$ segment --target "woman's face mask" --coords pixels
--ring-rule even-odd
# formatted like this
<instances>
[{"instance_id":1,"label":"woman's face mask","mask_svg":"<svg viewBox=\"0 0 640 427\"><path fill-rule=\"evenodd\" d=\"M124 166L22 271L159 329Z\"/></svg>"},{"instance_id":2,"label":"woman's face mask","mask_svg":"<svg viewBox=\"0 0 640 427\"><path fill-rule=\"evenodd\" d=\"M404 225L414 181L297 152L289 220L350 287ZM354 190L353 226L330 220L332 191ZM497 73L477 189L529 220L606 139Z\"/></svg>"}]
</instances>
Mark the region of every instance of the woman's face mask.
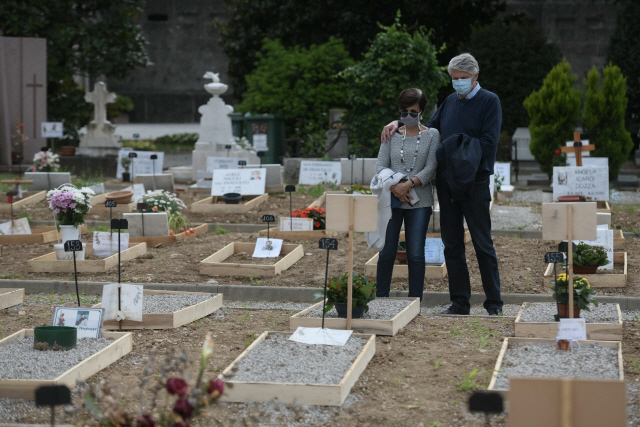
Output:
<instances>
[{"instance_id":1,"label":"woman's face mask","mask_svg":"<svg viewBox=\"0 0 640 427\"><path fill-rule=\"evenodd\" d=\"M420 118L421 111L419 112L401 111L400 113L401 119L405 126L410 127L412 127L418 125Z\"/></svg>"}]
</instances>

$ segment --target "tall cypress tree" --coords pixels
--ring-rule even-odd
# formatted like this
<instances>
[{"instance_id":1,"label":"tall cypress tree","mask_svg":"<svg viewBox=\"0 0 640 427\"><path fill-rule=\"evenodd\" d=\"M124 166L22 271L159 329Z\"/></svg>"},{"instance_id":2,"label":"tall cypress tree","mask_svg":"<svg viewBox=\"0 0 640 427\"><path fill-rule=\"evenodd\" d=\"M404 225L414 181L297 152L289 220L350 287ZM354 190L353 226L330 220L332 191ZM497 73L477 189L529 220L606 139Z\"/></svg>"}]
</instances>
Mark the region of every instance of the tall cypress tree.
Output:
<instances>
[{"instance_id":1,"label":"tall cypress tree","mask_svg":"<svg viewBox=\"0 0 640 427\"><path fill-rule=\"evenodd\" d=\"M609 157L609 170L610 180L615 180L622 165L627 159L633 147L633 144L630 133L625 127L625 114L627 107L627 93L626 79L622 74L619 67L609 64L603 70L604 78L601 83L600 73L593 66L584 82L586 89L586 96L582 119L590 140L596 147L594 156Z\"/></svg>"}]
</instances>

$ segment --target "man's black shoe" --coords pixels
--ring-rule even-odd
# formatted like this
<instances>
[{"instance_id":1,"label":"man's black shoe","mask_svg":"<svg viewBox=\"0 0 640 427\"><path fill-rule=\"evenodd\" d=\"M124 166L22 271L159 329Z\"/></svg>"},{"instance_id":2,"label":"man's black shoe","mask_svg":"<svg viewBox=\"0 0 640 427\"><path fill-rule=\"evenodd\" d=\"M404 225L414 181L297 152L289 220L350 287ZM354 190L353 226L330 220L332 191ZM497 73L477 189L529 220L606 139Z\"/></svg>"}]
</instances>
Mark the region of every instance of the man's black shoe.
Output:
<instances>
[{"instance_id":1,"label":"man's black shoe","mask_svg":"<svg viewBox=\"0 0 640 427\"><path fill-rule=\"evenodd\" d=\"M465 310L454 305L452 305L446 310L441 312L440 314L451 315L469 315L469 311L465 311Z\"/></svg>"},{"instance_id":2,"label":"man's black shoe","mask_svg":"<svg viewBox=\"0 0 640 427\"><path fill-rule=\"evenodd\" d=\"M501 309L495 308L491 308L487 310L487 311L490 316L499 316L503 314Z\"/></svg>"}]
</instances>

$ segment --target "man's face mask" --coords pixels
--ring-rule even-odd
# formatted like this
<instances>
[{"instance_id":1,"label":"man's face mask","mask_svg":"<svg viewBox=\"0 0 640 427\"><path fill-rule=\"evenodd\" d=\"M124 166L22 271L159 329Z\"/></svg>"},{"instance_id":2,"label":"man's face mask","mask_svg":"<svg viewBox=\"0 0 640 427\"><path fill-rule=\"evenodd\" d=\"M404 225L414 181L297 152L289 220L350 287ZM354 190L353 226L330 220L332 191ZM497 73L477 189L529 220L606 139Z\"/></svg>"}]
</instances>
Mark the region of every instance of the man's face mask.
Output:
<instances>
[{"instance_id":1,"label":"man's face mask","mask_svg":"<svg viewBox=\"0 0 640 427\"><path fill-rule=\"evenodd\" d=\"M471 90L472 85L471 82L472 78L466 78L468 79L464 79L452 80L453 87L459 95L464 96L468 94Z\"/></svg>"}]
</instances>

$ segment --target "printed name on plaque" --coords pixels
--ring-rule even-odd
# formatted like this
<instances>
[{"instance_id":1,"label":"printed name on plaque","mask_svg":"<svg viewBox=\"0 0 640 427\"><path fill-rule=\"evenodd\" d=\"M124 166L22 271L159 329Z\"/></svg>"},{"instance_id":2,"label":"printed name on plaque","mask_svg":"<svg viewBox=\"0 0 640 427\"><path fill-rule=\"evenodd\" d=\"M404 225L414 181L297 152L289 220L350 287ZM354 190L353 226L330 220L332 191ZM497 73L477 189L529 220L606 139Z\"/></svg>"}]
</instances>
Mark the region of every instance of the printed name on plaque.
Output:
<instances>
[{"instance_id":1,"label":"printed name on plaque","mask_svg":"<svg viewBox=\"0 0 640 427\"><path fill-rule=\"evenodd\" d=\"M593 201L609 201L609 172L608 167L553 167L553 198L557 201L558 197L572 195L580 195L588 197Z\"/></svg>"},{"instance_id":2,"label":"printed name on plaque","mask_svg":"<svg viewBox=\"0 0 640 427\"><path fill-rule=\"evenodd\" d=\"M118 251L118 236L120 236L120 250L123 251L127 249L129 244L129 233L94 232L93 239L93 254L100 257L105 258L117 253Z\"/></svg>"},{"instance_id":3,"label":"printed name on plaque","mask_svg":"<svg viewBox=\"0 0 640 427\"><path fill-rule=\"evenodd\" d=\"M342 179L341 174L342 170L340 162L308 161L301 161L299 180L299 184L304 185L314 185L322 183L327 183L331 182L336 184L340 184Z\"/></svg>"},{"instance_id":4,"label":"printed name on plaque","mask_svg":"<svg viewBox=\"0 0 640 427\"><path fill-rule=\"evenodd\" d=\"M558 329L557 338L561 338L575 340L586 340L586 322L584 318L561 318L558 324Z\"/></svg>"},{"instance_id":5,"label":"printed name on plaque","mask_svg":"<svg viewBox=\"0 0 640 427\"><path fill-rule=\"evenodd\" d=\"M120 150L118 156L118 161L116 175L117 178L122 178L122 174L125 170L121 163L121 159L124 157L129 157L130 155L134 155L132 162L132 166L129 166L129 172L132 178L138 175L147 174L151 175L156 174L162 174L164 159L164 152L135 151L127 150ZM151 159L152 154L158 156L155 161Z\"/></svg>"},{"instance_id":6,"label":"printed name on plaque","mask_svg":"<svg viewBox=\"0 0 640 427\"><path fill-rule=\"evenodd\" d=\"M280 217L279 230L282 231L313 231L313 218L300 218ZM293 225L293 230L291 228Z\"/></svg>"},{"instance_id":7,"label":"printed name on plaque","mask_svg":"<svg viewBox=\"0 0 640 427\"><path fill-rule=\"evenodd\" d=\"M244 159L224 157L207 157L206 162L206 172L212 172L217 169L236 169L240 161L245 161L245 166L248 159Z\"/></svg>"},{"instance_id":8,"label":"printed name on plaque","mask_svg":"<svg viewBox=\"0 0 640 427\"><path fill-rule=\"evenodd\" d=\"M52 318L52 326L68 326L77 328L77 339L90 338L100 338L104 319L104 309L98 308L76 307L77 308L55 306Z\"/></svg>"},{"instance_id":9,"label":"printed name on plaque","mask_svg":"<svg viewBox=\"0 0 640 427\"><path fill-rule=\"evenodd\" d=\"M238 193L242 195L261 195L265 193L266 169L252 169L214 170L212 184L212 196L221 196L227 193Z\"/></svg>"}]
</instances>

